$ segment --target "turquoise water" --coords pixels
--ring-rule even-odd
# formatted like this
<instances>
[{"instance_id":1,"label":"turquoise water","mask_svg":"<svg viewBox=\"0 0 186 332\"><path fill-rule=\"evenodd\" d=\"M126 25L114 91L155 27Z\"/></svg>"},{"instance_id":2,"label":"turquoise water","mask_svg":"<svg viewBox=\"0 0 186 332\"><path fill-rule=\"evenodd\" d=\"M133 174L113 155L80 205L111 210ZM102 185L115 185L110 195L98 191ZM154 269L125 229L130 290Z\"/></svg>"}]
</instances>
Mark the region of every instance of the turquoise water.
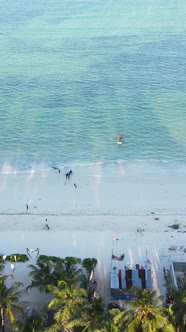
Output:
<instances>
[{"instance_id":1,"label":"turquoise water","mask_svg":"<svg viewBox=\"0 0 186 332\"><path fill-rule=\"evenodd\" d=\"M136 161L172 165L186 165L186 77L185 73L186 63L186 2L182 0L72 0L34 0L30 1L18 0L1 0L0 25L0 159L1 170L9 164L10 169L25 170L30 169L34 164L36 168L77 164L85 165L102 161L108 163L120 160L132 162ZM116 136L120 131L125 135L125 143L120 146L116 144Z\"/></svg>"}]
</instances>

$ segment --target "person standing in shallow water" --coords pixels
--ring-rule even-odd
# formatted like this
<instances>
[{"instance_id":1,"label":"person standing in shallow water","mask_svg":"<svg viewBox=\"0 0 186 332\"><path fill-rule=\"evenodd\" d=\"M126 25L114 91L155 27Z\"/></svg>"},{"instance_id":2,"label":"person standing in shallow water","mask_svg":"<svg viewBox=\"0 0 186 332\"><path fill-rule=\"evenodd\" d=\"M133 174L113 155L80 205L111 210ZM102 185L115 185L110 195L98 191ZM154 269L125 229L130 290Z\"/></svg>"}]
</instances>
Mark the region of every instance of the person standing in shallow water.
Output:
<instances>
[{"instance_id":1,"label":"person standing in shallow water","mask_svg":"<svg viewBox=\"0 0 186 332\"><path fill-rule=\"evenodd\" d=\"M28 204L26 204L26 209L28 212Z\"/></svg>"}]
</instances>

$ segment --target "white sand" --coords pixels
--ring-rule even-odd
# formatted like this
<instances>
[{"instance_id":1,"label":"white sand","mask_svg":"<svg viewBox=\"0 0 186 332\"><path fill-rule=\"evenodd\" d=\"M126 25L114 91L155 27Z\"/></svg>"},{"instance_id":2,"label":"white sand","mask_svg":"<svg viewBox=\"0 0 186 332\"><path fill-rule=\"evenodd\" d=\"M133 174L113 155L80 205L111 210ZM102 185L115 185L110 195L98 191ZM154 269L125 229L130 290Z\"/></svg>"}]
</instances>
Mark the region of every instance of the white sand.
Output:
<instances>
[{"instance_id":1,"label":"white sand","mask_svg":"<svg viewBox=\"0 0 186 332\"><path fill-rule=\"evenodd\" d=\"M184 251L186 244L186 201L186 174L182 172L173 173L169 172L137 173L128 172L123 165L118 164L113 170L102 168L100 164L95 167L88 167L85 174L77 166L70 181L65 181L64 170L60 174L54 171L28 174L5 174L0 176L0 200L1 204L0 215L0 250L2 254L21 253L26 253L26 248L39 248L41 254L54 255L62 257L73 256L82 258L91 257L97 258L96 278L98 282L98 289L101 295L109 299L109 278L111 263L121 267L129 263L142 265L146 256L151 260L153 272L153 286L160 294L164 293L163 267L169 268L171 261L186 261L186 255ZM24 281L25 286L29 284L28 271L22 263L16 264L15 280L20 279ZM32 291L29 296L24 295L24 301L37 302L43 301L42 297L38 296L36 291ZM126 254L123 262L111 261L112 249L115 255ZM175 231L168 227L176 222L180 224L179 230ZM6 266L6 272L11 273L9 262ZM176 251L168 250L172 245L177 247ZM44 229L46 222L50 227L49 231ZM113 236L118 237L119 241L113 241ZM36 260L33 254L33 260L29 262L33 264ZM145 231L136 232L139 228ZM77 189L73 187L75 182L77 185ZM26 212L26 204L30 206ZM155 220L158 216L159 220Z\"/></svg>"}]
</instances>

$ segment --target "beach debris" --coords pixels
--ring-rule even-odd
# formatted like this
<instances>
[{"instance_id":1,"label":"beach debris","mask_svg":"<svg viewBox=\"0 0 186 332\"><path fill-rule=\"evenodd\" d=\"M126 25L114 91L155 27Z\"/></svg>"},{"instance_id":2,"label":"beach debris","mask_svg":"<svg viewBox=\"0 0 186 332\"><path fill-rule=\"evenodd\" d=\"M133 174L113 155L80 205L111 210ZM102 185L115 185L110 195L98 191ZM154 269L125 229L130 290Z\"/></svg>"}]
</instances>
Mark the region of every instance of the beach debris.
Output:
<instances>
[{"instance_id":1,"label":"beach debris","mask_svg":"<svg viewBox=\"0 0 186 332\"><path fill-rule=\"evenodd\" d=\"M114 241L118 241L120 239L115 236L113 236L112 239Z\"/></svg>"},{"instance_id":2,"label":"beach debris","mask_svg":"<svg viewBox=\"0 0 186 332\"><path fill-rule=\"evenodd\" d=\"M177 250L177 246L175 246L171 245L171 247L167 249L169 250L176 251Z\"/></svg>"},{"instance_id":3,"label":"beach debris","mask_svg":"<svg viewBox=\"0 0 186 332\"><path fill-rule=\"evenodd\" d=\"M159 218L157 217L155 217L154 220L159 220Z\"/></svg>"},{"instance_id":4,"label":"beach debris","mask_svg":"<svg viewBox=\"0 0 186 332\"><path fill-rule=\"evenodd\" d=\"M141 233L145 231L145 229L141 228L137 228L137 232L140 232Z\"/></svg>"},{"instance_id":5,"label":"beach debris","mask_svg":"<svg viewBox=\"0 0 186 332\"><path fill-rule=\"evenodd\" d=\"M174 229L175 230L179 229L180 226L179 223L175 223L172 225L167 227Z\"/></svg>"}]
</instances>

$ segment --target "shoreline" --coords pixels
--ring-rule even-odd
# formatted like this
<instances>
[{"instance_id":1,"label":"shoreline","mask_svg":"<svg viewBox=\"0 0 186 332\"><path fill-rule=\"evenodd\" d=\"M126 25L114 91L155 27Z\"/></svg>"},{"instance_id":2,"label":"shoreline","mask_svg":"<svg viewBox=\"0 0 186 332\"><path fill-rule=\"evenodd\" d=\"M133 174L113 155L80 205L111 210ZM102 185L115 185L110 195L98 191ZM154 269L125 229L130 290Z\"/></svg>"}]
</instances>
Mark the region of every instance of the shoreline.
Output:
<instances>
[{"instance_id":1,"label":"shoreline","mask_svg":"<svg viewBox=\"0 0 186 332\"><path fill-rule=\"evenodd\" d=\"M177 215L186 214L186 190L184 184L186 181L186 172L177 172L141 174L128 175L125 168L118 167L106 170L99 167L95 168L91 168L91 174L82 174L75 170L70 180L65 180L65 173L59 173L55 171L29 174L0 175L0 199L1 203L0 215L14 215L27 213L31 215L59 215L63 216L70 215L132 215L149 214L154 211L157 214ZM28 211L26 211L26 205L28 205Z\"/></svg>"},{"instance_id":2,"label":"shoreline","mask_svg":"<svg viewBox=\"0 0 186 332\"><path fill-rule=\"evenodd\" d=\"M92 175L92 169L98 171L103 170L103 172L113 170L117 172L118 168L126 170L127 174L135 174L138 172L143 173L145 170L146 174L158 171L158 172L177 171L179 172L186 171L186 160L182 158L176 160L172 158L167 160L163 159L126 159L122 158L116 159L101 159L95 160L84 160L78 161L76 160L68 162L63 163L58 161L55 164L54 160L50 162L48 161L29 161L25 162L25 160L17 162L15 164L11 161L5 161L0 163L0 175L27 175L35 173L42 173L51 172L52 169L56 167L58 171L59 168L62 173L71 169L76 170L79 174L84 175Z\"/></svg>"}]
</instances>

